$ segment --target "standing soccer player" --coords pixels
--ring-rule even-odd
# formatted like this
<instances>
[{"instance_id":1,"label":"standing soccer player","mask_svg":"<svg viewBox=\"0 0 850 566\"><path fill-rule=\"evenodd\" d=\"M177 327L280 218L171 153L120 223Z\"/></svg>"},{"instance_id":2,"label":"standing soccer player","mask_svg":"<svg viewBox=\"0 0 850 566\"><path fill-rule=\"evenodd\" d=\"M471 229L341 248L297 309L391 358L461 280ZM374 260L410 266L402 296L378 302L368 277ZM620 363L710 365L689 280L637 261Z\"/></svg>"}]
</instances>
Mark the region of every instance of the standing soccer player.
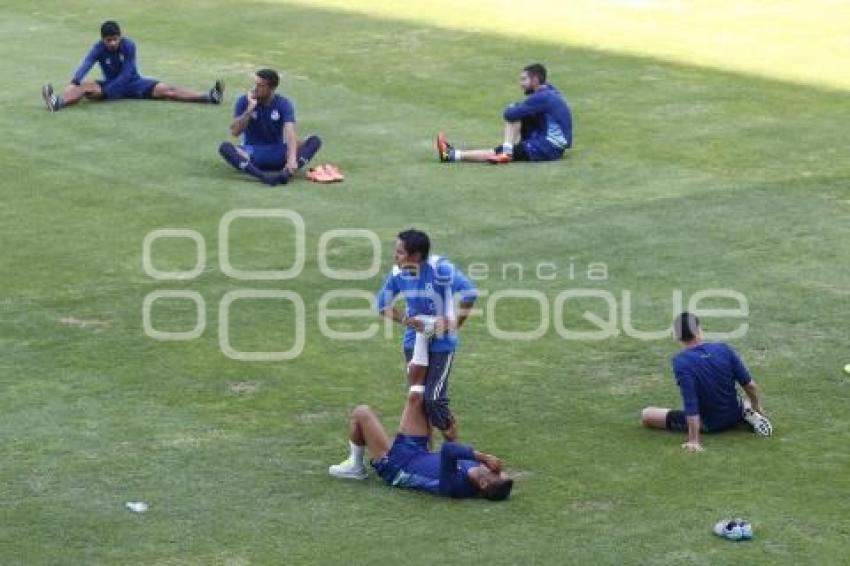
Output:
<instances>
[{"instance_id":1,"label":"standing soccer player","mask_svg":"<svg viewBox=\"0 0 850 566\"><path fill-rule=\"evenodd\" d=\"M434 334L429 343L424 398L424 408L430 424L439 429L447 440L454 440L458 433L456 421L449 407L448 386L454 355L459 341L457 331L464 323L472 309L478 293L471 281L446 258L430 254L430 239L424 232L412 229L399 233L394 254L394 266L386 279L377 301L378 310L382 315L407 326L402 342L406 360L409 364L413 356L417 334L426 330L420 316L434 317ZM399 295L405 298L406 312L402 312L392 304ZM454 297L459 296L460 306L455 316Z\"/></svg>"},{"instance_id":2,"label":"standing soccer player","mask_svg":"<svg viewBox=\"0 0 850 566\"><path fill-rule=\"evenodd\" d=\"M688 433L687 440L681 447L690 452L699 452L703 450L700 438L700 432L718 432L729 429L746 421L759 436L771 436L773 426L763 415L759 389L738 355L731 347L723 343L706 343L702 341L699 319L691 313L685 311L675 319L673 326L675 336L683 345L683 349L672 360L674 374L683 399L683 410L672 410L667 408L649 407L642 410L642 423L648 427ZM736 388L736 383L740 385L746 395L746 401L739 398Z\"/></svg>"},{"instance_id":3,"label":"standing soccer player","mask_svg":"<svg viewBox=\"0 0 850 566\"><path fill-rule=\"evenodd\" d=\"M547 81L547 71L543 65L536 63L525 67L520 75L519 86L527 96L522 102L508 106L502 114L505 122L503 143L494 149L459 150L448 143L444 134L440 133L437 138L438 155L441 162L463 161L502 164L518 161L540 162L560 159L567 148L572 147L572 117L570 108L561 93Z\"/></svg>"},{"instance_id":4,"label":"standing soccer player","mask_svg":"<svg viewBox=\"0 0 850 566\"><path fill-rule=\"evenodd\" d=\"M271 69L260 69L255 76L255 86L252 91L239 97L236 103L230 131L233 136L243 136L243 144L238 147L229 142L223 142L219 148L220 155L237 170L253 176L270 185L286 184L296 171L308 163L321 148L321 139L315 135L309 136L300 144L298 140L295 123L295 112L292 102L275 92L280 82L278 73Z\"/></svg>"},{"instance_id":5,"label":"standing soccer player","mask_svg":"<svg viewBox=\"0 0 850 566\"><path fill-rule=\"evenodd\" d=\"M137 99L163 99L190 102L220 104L223 98L224 83L219 79L207 93L193 91L161 82L156 79L142 77L139 73L136 60L136 45L130 38L122 37L119 24L114 21L105 21L101 27L101 40L94 44L61 96L56 94L50 82L42 87L42 96L48 109L53 112L75 104L84 98L92 100L114 100L126 98ZM82 82L95 63L99 63L104 79L100 81Z\"/></svg>"}]
</instances>

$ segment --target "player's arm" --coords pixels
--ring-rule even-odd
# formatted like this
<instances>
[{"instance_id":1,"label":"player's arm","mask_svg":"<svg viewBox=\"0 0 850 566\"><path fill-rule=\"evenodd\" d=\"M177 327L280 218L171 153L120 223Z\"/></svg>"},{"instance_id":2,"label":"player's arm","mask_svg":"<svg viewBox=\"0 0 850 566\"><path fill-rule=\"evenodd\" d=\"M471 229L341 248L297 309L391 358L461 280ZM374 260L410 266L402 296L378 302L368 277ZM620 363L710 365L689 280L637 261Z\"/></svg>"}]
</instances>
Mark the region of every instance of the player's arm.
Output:
<instances>
[{"instance_id":1,"label":"player's arm","mask_svg":"<svg viewBox=\"0 0 850 566\"><path fill-rule=\"evenodd\" d=\"M764 414L762 408L760 391L743 362L735 351L730 348L731 352L731 361L733 376L735 380L739 383L750 401L753 409L760 414Z\"/></svg>"},{"instance_id":2,"label":"player's arm","mask_svg":"<svg viewBox=\"0 0 850 566\"><path fill-rule=\"evenodd\" d=\"M700 439L700 429L701 423L699 414L687 416L688 432L688 440L681 446L689 452L698 452L703 451Z\"/></svg>"},{"instance_id":3,"label":"player's arm","mask_svg":"<svg viewBox=\"0 0 850 566\"><path fill-rule=\"evenodd\" d=\"M506 108L503 114L504 120L510 122L520 121L524 118L540 114L546 110L548 105L547 100L547 95L539 92L531 95L521 102L510 106Z\"/></svg>"},{"instance_id":4,"label":"player's arm","mask_svg":"<svg viewBox=\"0 0 850 566\"><path fill-rule=\"evenodd\" d=\"M761 402L760 390L754 380L750 380L746 385L742 386L743 389L750 401L753 409L760 414L764 415L764 411Z\"/></svg>"},{"instance_id":5,"label":"player's arm","mask_svg":"<svg viewBox=\"0 0 850 566\"><path fill-rule=\"evenodd\" d=\"M74 74L70 82L75 85L80 85L99 57L101 47L99 43L92 47Z\"/></svg>"},{"instance_id":6,"label":"player's arm","mask_svg":"<svg viewBox=\"0 0 850 566\"><path fill-rule=\"evenodd\" d=\"M687 369L677 368L673 367L681 393L683 401L683 406L686 417L688 428L688 435L687 440L681 447L690 452L698 452L703 450L700 440L700 433L701 421L699 411L699 402L696 390L694 377Z\"/></svg>"},{"instance_id":7,"label":"player's arm","mask_svg":"<svg viewBox=\"0 0 850 566\"><path fill-rule=\"evenodd\" d=\"M490 454L484 453L485 452L474 451L475 460L481 463L490 470L495 473L501 472L502 468L502 463L500 459Z\"/></svg>"},{"instance_id":8,"label":"player's arm","mask_svg":"<svg viewBox=\"0 0 850 566\"><path fill-rule=\"evenodd\" d=\"M407 314L403 312L394 305L386 307L379 311L382 316L399 323L403 326L410 327L418 331L423 331L423 324L421 321L408 317Z\"/></svg>"},{"instance_id":9,"label":"player's arm","mask_svg":"<svg viewBox=\"0 0 850 566\"><path fill-rule=\"evenodd\" d=\"M283 135L287 150L285 168L290 174L295 172L298 169L297 160L298 140L295 126L295 122L286 121L283 126Z\"/></svg>"},{"instance_id":10,"label":"player's arm","mask_svg":"<svg viewBox=\"0 0 850 566\"><path fill-rule=\"evenodd\" d=\"M395 306L394 302L396 297L400 292L391 273L387 278L383 287L379 293L377 299L377 309L379 314L394 321L413 328L417 330L422 330L422 322L410 318L403 312Z\"/></svg>"},{"instance_id":11,"label":"player's arm","mask_svg":"<svg viewBox=\"0 0 850 566\"><path fill-rule=\"evenodd\" d=\"M232 136L237 137L243 134L250 122L252 113L256 107L257 103L254 92L250 91L244 97L240 97L236 105L234 112L234 118L230 126L230 132Z\"/></svg>"},{"instance_id":12,"label":"player's arm","mask_svg":"<svg viewBox=\"0 0 850 566\"><path fill-rule=\"evenodd\" d=\"M458 485L457 463L459 459L472 460L477 460L476 453L472 447L461 443L447 441L442 444L440 455L440 492L451 495L456 488L462 487Z\"/></svg>"}]
</instances>

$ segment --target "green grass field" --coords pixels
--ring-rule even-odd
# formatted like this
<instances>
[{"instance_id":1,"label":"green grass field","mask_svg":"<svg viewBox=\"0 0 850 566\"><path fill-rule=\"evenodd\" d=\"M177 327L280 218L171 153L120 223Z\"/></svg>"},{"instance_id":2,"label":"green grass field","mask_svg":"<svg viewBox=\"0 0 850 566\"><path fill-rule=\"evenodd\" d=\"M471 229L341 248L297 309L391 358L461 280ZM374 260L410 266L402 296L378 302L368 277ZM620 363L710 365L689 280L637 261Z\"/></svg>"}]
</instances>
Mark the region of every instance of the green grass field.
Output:
<instances>
[{"instance_id":1,"label":"green grass field","mask_svg":"<svg viewBox=\"0 0 850 566\"><path fill-rule=\"evenodd\" d=\"M651 42L695 17L686 7L641 28L646 51L611 19L611 49L604 49L604 28L573 42L550 23L541 39L478 23L468 8L444 25L423 10L374 2L343 11L337 2L108 2L3 0L1 11L0 191L0 564L632 564L843 564L850 549L850 494L848 332L850 210L847 91L833 14L789 2L761 27L734 26L713 48L739 48L759 69L722 68L735 52L690 59L694 44L675 61ZM370 403L395 427L405 393L397 334L360 341L331 340L322 334L318 305L329 290L378 290L382 277L340 283L321 274L317 252L321 236L332 229L371 229L382 241L381 275L389 268L395 233L413 224L430 232L436 248L464 268L482 262L490 271L477 285L490 294L511 289L542 292L549 304L565 289L586 288L610 292L618 302L617 328L622 329L623 291L632 292L632 325L645 331L669 325L676 289L687 299L703 289L732 289L747 298L749 331L733 343L761 385L777 436L763 440L743 431L706 437L704 454L684 454L679 435L644 430L637 422L643 405L679 403L668 360L678 347L670 340L641 341L623 334L602 341L566 340L555 331L555 318L574 330L594 328L580 317L584 308L605 317L600 301L580 301L551 316L544 336L530 341L497 339L479 315L465 328L452 379L452 397L465 439L502 457L519 479L510 503L456 502L387 488L374 477L362 484L331 480L325 468L345 456L345 416L356 403ZM234 97L263 65L282 70L282 91L296 103L300 133L319 132L326 142L319 160L338 163L349 177L342 185L320 186L301 181L274 190L240 176L218 159L217 145L225 139ZM499 110L520 96L515 84L520 67L541 60L574 107L577 145L561 163L499 167L437 164L431 141L440 128L462 147L493 146L500 136ZM137 42L142 74L204 90L220 75L230 88L223 107L147 102L91 103L50 115L38 98L41 82L65 83L110 16ZM299 277L285 281L245 281L227 277L219 268L219 221L232 209L295 210L306 224L305 265ZM219 306L226 294L241 289L294 290L305 302L305 347L293 361L255 362L228 359L219 348ZM231 264L241 270L286 269L296 254L291 227L277 219L235 220L229 237ZM242 351L286 350L293 344L293 308L285 302L239 301L231 305L229 341ZM206 267L191 281L156 281L142 270L143 241L152 230L195 229L205 240ZM155 290L194 291L204 298L206 325L200 339L156 341L143 332L143 301ZM162 299L151 309L154 328L178 333L195 327L195 307L187 300ZM195 263L194 245L186 238L158 240L152 250L158 270L190 270ZM528 332L539 324L539 309L531 300L504 300L495 313L499 328ZM334 269L367 269L372 255L365 239L333 241L327 259ZM737 514L755 523L756 540L732 545L710 534L715 520ZM776 45L791 9L802 15L783 49L809 54L819 80L807 80L805 60L784 69ZM554 280L540 280L533 269L542 262L556 265ZM741 320L706 320L707 330L730 330ZM365 329L371 318L332 323L336 329ZM588 280L591 263L607 265L607 280ZM125 501L148 501L144 516L127 512ZM499 1L500 22L523 7ZM501 270L514 262L526 266L522 279ZM606 22L599 3L587 21ZM700 42L712 47L712 33L699 29ZM541 21L548 7L536 0Z\"/></svg>"}]
</instances>

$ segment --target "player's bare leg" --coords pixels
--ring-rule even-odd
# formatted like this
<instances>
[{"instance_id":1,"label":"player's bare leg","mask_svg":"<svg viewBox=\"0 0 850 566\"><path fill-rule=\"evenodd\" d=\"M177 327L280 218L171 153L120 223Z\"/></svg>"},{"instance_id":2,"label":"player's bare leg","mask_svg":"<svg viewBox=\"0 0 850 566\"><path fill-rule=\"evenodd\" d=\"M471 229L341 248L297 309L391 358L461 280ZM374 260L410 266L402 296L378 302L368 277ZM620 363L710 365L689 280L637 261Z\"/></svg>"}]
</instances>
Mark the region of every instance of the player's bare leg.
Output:
<instances>
[{"instance_id":1,"label":"player's bare leg","mask_svg":"<svg viewBox=\"0 0 850 566\"><path fill-rule=\"evenodd\" d=\"M224 86L224 82L218 79L212 89L205 93L191 90L161 82L156 84L151 94L151 98L177 101L219 104L223 98Z\"/></svg>"},{"instance_id":2,"label":"player's bare leg","mask_svg":"<svg viewBox=\"0 0 850 566\"><path fill-rule=\"evenodd\" d=\"M328 471L331 476L348 479L366 479L368 475L364 461L364 456L367 449L371 458L379 458L383 456L389 451L391 444L390 438L376 414L371 408L365 405L360 405L352 411L349 421L349 434L350 456L340 464L329 466Z\"/></svg>"},{"instance_id":3,"label":"player's bare leg","mask_svg":"<svg viewBox=\"0 0 850 566\"><path fill-rule=\"evenodd\" d=\"M74 84L70 84L66 87L61 96L56 95L51 84L47 84L42 87L42 97L49 111L57 111L67 106L74 105L84 98L92 100L102 100L104 96L101 86L95 82L87 82L79 85Z\"/></svg>"},{"instance_id":4,"label":"player's bare leg","mask_svg":"<svg viewBox=\"0 0 850 566\"><path fill-rule=\"evenodd\" d=\"M655 407L646 407L641 414L641 421L643 425L651 428L666 429L666 419L670 409Z\"/></svg>"}]
</instances>

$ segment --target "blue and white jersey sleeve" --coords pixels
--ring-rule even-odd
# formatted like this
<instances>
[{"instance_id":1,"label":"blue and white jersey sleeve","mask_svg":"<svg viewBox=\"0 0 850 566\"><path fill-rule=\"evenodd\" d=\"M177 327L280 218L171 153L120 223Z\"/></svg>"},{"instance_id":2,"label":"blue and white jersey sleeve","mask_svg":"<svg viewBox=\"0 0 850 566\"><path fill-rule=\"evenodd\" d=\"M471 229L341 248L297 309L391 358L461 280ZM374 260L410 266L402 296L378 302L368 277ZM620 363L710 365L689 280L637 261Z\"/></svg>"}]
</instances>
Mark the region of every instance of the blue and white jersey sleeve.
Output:
<instances>
[{"instance_id":1,"label":"blue and white jersey sleeve","mask_svg":"<svg viewBox=\"0 0 850 566\"><path fill-rule=\"evenodd\" d=\"M456 294L460 296L460 302L463 304L473 303L478 297L478 291L474 284L458 269L448 260L441 258L436 262L434 270L435 272L434 281L436 285L448 291L448 298L452 298Z\"/></svg>"},{"instance_id":2,"label":"blue and white jersey sleeve","mask_svg":"<svg viewBox=\"0 0 850 566\"><path fill-rule=\"evenodd\" d=\"M383 312L387 307L391 306L395 298L400 292L395 275L393 270L387 277L382 288L379 292L377 298L377 308L378 312Z\"/></svg>"}]
</instances>

